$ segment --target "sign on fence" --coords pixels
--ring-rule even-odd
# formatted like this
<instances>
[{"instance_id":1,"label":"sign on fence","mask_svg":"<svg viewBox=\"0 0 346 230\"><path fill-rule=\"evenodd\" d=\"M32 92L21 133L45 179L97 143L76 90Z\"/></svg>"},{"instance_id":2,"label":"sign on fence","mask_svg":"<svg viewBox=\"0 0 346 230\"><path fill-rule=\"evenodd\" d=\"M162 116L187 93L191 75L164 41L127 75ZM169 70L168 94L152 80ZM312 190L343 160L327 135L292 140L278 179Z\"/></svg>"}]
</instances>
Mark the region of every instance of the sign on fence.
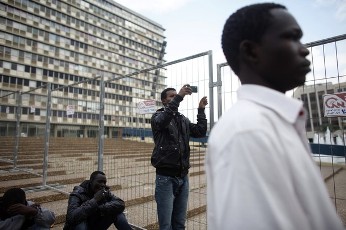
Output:
<instances>
[{"instance_id":1,"label":"sign on fence","mask_svg":"<svg viewBox=\"0 0 346 230\"><path fill-rule=\"evenodd\" d=\"M329 94L323 95L323 99L324 115L326 117L333 117L346 116L346 92L340 92L342 93Z\"/></svg>"},{"instance_id":2,"label":"sign on fence","mask_svg":"<svg viewBox=\"0 0 346 230\"><path fill-rule=\"evenodd\" d=\"M142 114L155 113L156 111L156 104L155 100L148 100L140 102L137 105L137 112L138 114Z\"/></svg>"}]
</instances>

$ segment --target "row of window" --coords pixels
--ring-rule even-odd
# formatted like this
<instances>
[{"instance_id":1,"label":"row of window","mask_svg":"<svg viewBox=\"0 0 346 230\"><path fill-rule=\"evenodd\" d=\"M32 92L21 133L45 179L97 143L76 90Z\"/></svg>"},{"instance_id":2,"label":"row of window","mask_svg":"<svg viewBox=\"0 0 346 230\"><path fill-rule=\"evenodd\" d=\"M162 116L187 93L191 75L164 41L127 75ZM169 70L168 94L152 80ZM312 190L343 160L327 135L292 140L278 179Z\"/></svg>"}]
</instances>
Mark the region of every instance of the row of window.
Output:
<instances>
[{"instance_id":1,"label":"row of window","mask_svg":"<svg viewBox=\"0 0 346 230\"><path fill-rule=\"evenodd\" d=\"M97 40L97 37L88 34L70 27L65 26L65 24L60 24L43 17L37 16L18 9L12 7L8 5L0 4L0 10L3 10L4 12L8 12L23 18L24 19L29 19L42 25L45 25L51 28L54 28L67 33L72 33L78 36L83 37L89 41ZM88 26L93 28L86 28L82 31L88 31L92 34L97 34L97 33L107 41L113 39L127 41L129 45L134 45L138 49L142 49L148 52L152 52L157 55L159 55L159 50L151 48L147 46L142 43L137 42L119 35L119 33L112 33L90 24ZM134 31L127 31L128 36L133 35ZM105 42L100 42L102 47ZM161 48L161 43L160 45L156 48ZM71 23L65 23L69 25ZM102 40L99 37L98 40ZM67 17L71 17L66 15L65 15ZM90 39L90 37L93 38L94 39ZM36 11L39 12L39 10ZM35 4L37 3L32 3Z\"/></svg>"},{"instance_id":2,"label":"row of window","mask_svg":"<svg viewBox=\"0 0 346 230\"><path fill-rule=\"evenodd\" d=\"M74 25L83 27L88 30L95 30L93 24L100 24L102 28L112 31L118 32L131 36L137 37L137 39L150 44L155 47L161 47L161 43L157 42L148 36L152 37L157 40L162 40L162 35L159 37L155 37L153 33L143 28L144 27L135 26L135 24L127 20L125 20L123 24L128 28L140 30L141 34L145 34L147 36L143 36L134 32L134 30L129 30L122 26L118 26L118 25L103 19L107 15L101 13L107 13L106 11L102 11L98 18L97 17L89 13L80 10L80 7L71 7L71 11L76 13L79 18L83 18L85 21L81 20L71 17L65 16L68 24L71 23L76 24ZM108 18L112 19L110 20L114 19L114 22L117 23L117 17L115 14ZM41 4L40 11L45 12L45 8L44 10ZM52 12L53 10L45 7ZM83 8L88 10L91 8ZM58 18L59 15L55 16ZM89 23L84 22L89 21ZM60 2L58 3L65 4ZM100 13L100 11L97 12Z\"/></svg>"},{"instance_id":3,"label":"row of window","mask_svg":"<svg viewBox=\"0 0 346 230\"><path fill-rule=\"evenodd\" d=\"M96 113L89 113L75 112L71 115L67 115L67 111L58 110L54 110L54 108L51 112L51 117L60 117L77 118L87 120L95 120L99 121L100 115ZM29 107L21 107L21 115L31 115L29 114L40 116L45 116L48 114L47 113L46 109L35 108ZM121 120L129 122L136 122L137 118L133 117L120 116L108 115L104 115L104 120L107 121L115 121ZM14 114L16 110L16 107L12 106L10 106L0 105L0 113ZM145 122L149 124L150 123L150 119L148 119L138 118L139 119L141 123L145 120Z\"/></svg>"},{"instance_id":4,"label":"row of window","mask_svg":"<svg viewBox=\"0 0 346 230\"><path fill-rule=\"evenodd\" d=\"M133 21L137 24L156 32L156 33L161 34L163 30L162 28L151 23L146 20L141 19L143 18L138 17L131 13L126 12L124 9L114 5L114 3L103 0L96 0L97 3L101 5L106 9L109 11L104 10L99 7L87 2L83 0L76 0L78 1L74 1L75 2L80 6L84 6L95 14L106 17L111 18L115 17L114 11L117 15L121 15L128 20L130 20L129 19ZM116 19L119 20L119 18Z\"/></svg>"},{"instance_id":5,"label":"row of window","mask_svg":"<svg viewBox=\"0 0 346 230\"><path fill-rule=\"evenodd\" d=\"M122 60L126 63L132 63L138 67L143 65L144 66L150 66L152 65L142 63L135 59L129 58L123 55L118 55L118 54L94 47L91 47L90 52L94 52L101 56L102 56L103 54L104 58L108 58L111 62L94 57L90 55L84 55L84 54L54 46L43 43L27 38L20 36L14 35L0 31L0 38L5 40L13 46L27 45L33 48L38 48L42 52L46 51L54 53L54 56L64 59L68 58L72 59L76 62L81 62L96 63L99 65L108 65L116 60ZM46 42L51 41L50 37L45 37ZM0 16L0 21L2 19ZM17 22L13 24L18 24Z\"/></svg>"},{"instance_id":6,"label":"row of window","mask_svg":"<svg viewBox=\"0 0 346 230\"><path fill-rule=\"evenodd\" d=\"M119 28L122 29L122 27L134 28L142 33L146 34L150 34L153 39L160 40L162 36L163 29L159 29L153 33L153 30L148 30L144 27L138 25L139 18L135 16L134 23L128 20L135 15L126 13L123 17L119 17L119 11L117 16L113 11L106 11L95 5L85 1L79 2L74 1L70 2L72 6L76 2L77 7L73 7L60 1L55 1L50 5L60 10L62 9L66 9L66 11L69 15L73 14L73 13L86 20L90 21L90 23L94 24L98 22L105 27L111 30L114 26L114 23L120 25ZM56 17L59 17L61 13L59 12L53 12L53 10L48 8L44 8L41 4L39 9L47 14L51 14ZM67 17L68 22L74 23L78 25L79 24L76 19L72 18L70 21ZM92 13L87 13L79 9L81 9ZM121 15L125 11L120 11ZM103 18L109 19L107 21L103 19ZM112 24L111 26L107 26L107 24ZM100 16L98 17L91 14L93 14ZM154 43L156 41L150 40ZM113 23L109 22L112 21ZM80 25L83 26L83 24ZM123 29L126 30L126 28Z\"/></svg>"},{"instance_id":7,"label":"row of window","mask_svg":"<svg viewBox=\"0 0 346 230\"><path fill-rule=\"evenodd\" d=\"M26 79L15 77L8 76L4 75L0 75L0 82L13 84L15 86L26 86L34 88L40 87L46 84L45 82ZM94 96L99 97L100 92L98 91L93 90L74 87L65 87L64 85L56 84L52 84L52 89L59 89L59 91L83 95ZM109 93L105 93L105 98L108 99L112 99L122 101L127 101L132 102L132 97L127 96L123 95L113 94ZM116 84L112 84L119 90L128 90L130 93L132 89L131 87Z\"/></svg>"},{"instance_id":8,"label":"row of window","mask_svg":"<svg viewBox=\"0 0 346 230\"><path fill-rule=\"evenodd\" d=\"M76 64L62 60L41 55L29 52L25 52L20 50L2 46L0 46L0 57L6 56L9 57L17 57L17 61L21 59L31 60L33 62L37 62L43 64L51 64L58 68L61 67L68 71L72 72L73 71L77 71L81 75L90 75L90 74L95 76L99 75L103 76L107 78L111 78L117 70L123 70L123 73L130 73L128 67L124 67L116 64L112 64L112 72L107 72L102 70L89 67L90 66ZM134 72L135 70L131 71Z\"/></svg>"},{"instance_id":9,"label":"row of window","mask_svg":"<svg viewBox=\"0 0 346 230\"><path fill-rule=\"evenodd\" d=\"M38 48L42 52L46 51L47 52L54 52L54 56L63 59L70 58L68 59L75 59L70 61L81 62L96 63L100 66L109 66L110 62L96 58L92 56L77 53L66 49L55 47L56 46L49 45L19 36L8 34L9 33L0 32L0 38L5 40L13 46L18 46L26 44L27 45L34 48ZM114 56L113 61L117 57L118 61L119 60L123 60L127 63L131 63L135 65L140 66L141 63L136 60L124 56L120 56L120 59L116 53L106 52L107 57L111 60ZM17 55L14 56L19 56L19 50Z\"/></svg>"},{"instance_id":10,"label":"row of window","mask_svg":"<svg viewBox=\"0 0 346 230\"><path fill-rule=\"evenodd\" d=\"M9 69L21 72L25 72L38 75L39 76L43 76L52 77L56 79L62 79L77 82L85 81L89 79L89 78L79 76L62 72L54 71L37 67L26 65L18 64L13 62L9 62L0 60L0 68ZM122 90L131 92L133 87L118 84L109 82L104 86L107 88ZM132 84L136 83L142 86L150 86L151 83L149 81L131 78L127 79L127 83ZM2 50L4 50L5 54L13 57L11 50L8 50L9 48L2 49L2 46L0 46L0 58L2 55ZM94 81L88 81L88 84L93 84L100 85L99 79ZM144 89L137 89L135 93L144 93ZM52 63L42 61L46 65L50 64ZM37 61L40 62L40 60L38 57ZM21 52L24 56L24 52L20 51ZM152 78L156 80L156 77Z\"/></svg>"},{"instance_id":11,"label":"row of window","mask_svg":"<svg viewBox=\"0 0 346 230\"><path fill-rule=\"evenodd\" d=\"M56 94L52 96L51 101L52 105L69 105L74 106L77 111L92 112L99 112L100 108L99 101L92 101L69 98L63 97ZM112 103L104 103L104 110L106 114L114 114L114 111L117 111L127 113L134 113L136 109L131 105L120 105ZM45 95L34 94L22 93L21 96L22 106L29 102L36 102L38 103L43 102L47 102L47 96ZM15 92L6 90L0 90L0 98L7 98L17 100L17 95Z\"/></svg>"}]
</instances>

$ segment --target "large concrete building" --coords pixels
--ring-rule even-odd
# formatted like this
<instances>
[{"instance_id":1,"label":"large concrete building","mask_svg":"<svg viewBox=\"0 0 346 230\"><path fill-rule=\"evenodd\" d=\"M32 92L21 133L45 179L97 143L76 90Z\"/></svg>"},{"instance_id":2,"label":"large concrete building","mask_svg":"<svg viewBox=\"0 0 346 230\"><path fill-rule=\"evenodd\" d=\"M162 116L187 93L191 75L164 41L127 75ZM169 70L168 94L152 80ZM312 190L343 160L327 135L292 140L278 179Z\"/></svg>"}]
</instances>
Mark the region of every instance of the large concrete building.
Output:
<instances>
[{"instance_id":1,"label":"large concrete building","mask_svg":"<svg viewBox=\"0 0 346 230\"><path fill-rule=\"evenodd\" d=\"M149 72L124 78L121 77L139 70L155 66L163 62L165 45L164 28L159 24L111 0L1 0L0 6L0 136L14 135L16 128L16 120L20 115L20 133L25 136L44 136L47 111L47 83L52 83L51 130L51 136L63 136L94 137L98 135L100 97L100 79L67 87L67 85L101 76L106 80L114 79L106 84L104 101L105 105L104 119L105 133L109 137L121 135L122 130L127 127L135 127L146 128L150 127L150 118L145 115L137 116L135 106L139 101L158 98L158 94L164 87L165 78L160 71ZM68 116L68 108L73 108L73 113ZM20 104L20 114L16 113L18 104Z\"/></svg>"}]
</instances>

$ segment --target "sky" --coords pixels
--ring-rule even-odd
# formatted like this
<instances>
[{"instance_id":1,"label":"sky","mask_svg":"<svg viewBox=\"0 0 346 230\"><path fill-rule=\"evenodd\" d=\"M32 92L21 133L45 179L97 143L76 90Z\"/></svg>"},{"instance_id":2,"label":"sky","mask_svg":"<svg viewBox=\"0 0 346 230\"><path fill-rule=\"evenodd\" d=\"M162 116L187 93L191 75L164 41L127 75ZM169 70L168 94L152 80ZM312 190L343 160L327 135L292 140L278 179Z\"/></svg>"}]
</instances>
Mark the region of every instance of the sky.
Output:
<instances>
[{"instance_id":1,"label":"sky","mask_svg":"<svg viewBox=\"0 0 346 230\"><path fill-rule=\"evenodd\" d=\"M137 0L114 0L122 5L162 25L166 30L164 33L167 43L165 59L168 62L200 53L211 50L213 51L213 60L214 64L218 64L226 62L222 52L220 40L223 26L227 18L234 12L241 7L251 4L266 1L240 0ZM291 14L296 18L304 33L302 40L303 43L312 42L344 34L346 34L346 0L282 0L274 2L285 5Z\"/></svg>"}]
</instances>

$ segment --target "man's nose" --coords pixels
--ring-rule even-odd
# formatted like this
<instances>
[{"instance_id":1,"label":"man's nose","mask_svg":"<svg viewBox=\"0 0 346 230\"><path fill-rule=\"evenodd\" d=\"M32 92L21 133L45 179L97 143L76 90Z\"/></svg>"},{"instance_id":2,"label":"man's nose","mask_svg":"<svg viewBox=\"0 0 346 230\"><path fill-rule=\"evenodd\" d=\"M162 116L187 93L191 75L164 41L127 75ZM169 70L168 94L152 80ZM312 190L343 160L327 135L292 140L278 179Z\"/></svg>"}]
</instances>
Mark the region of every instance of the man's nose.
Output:
<instances>
[{"instance_id":1,"label":"man's nose","mask_svg":"<svg viewBox=\"0 0 346 230\"><path fill-rule=\"evenodd\" d=\"M309 49L307 48L302 44L301 45L300 50L301 54L305 57L309 55L310 53Z\"/></svg>"}]
</instances>

